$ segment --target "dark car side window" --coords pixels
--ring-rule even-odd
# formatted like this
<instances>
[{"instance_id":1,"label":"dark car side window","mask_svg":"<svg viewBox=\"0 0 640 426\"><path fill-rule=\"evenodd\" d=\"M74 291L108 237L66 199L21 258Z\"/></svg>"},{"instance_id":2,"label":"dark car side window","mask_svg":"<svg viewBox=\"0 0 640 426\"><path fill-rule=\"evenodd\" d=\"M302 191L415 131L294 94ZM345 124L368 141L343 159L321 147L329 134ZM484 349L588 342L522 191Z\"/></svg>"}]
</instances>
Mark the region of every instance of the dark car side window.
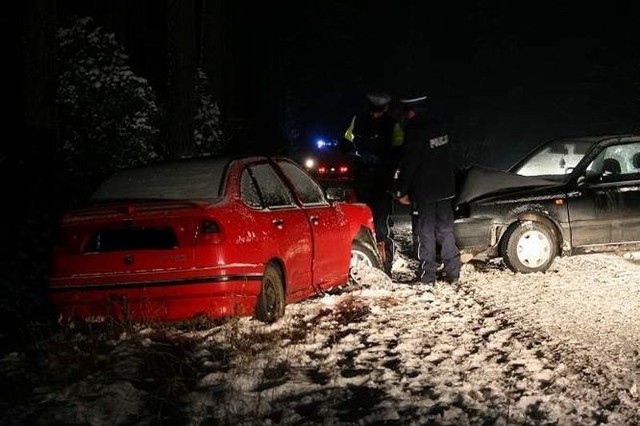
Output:
<instances>
[{"instance_id":1,"label":"dark car side window","mask_svg":"<svg viewBox=\"0 0 640 426\"><path fill-rule=\"evenodd\" d=\"M587 174L606 182L619 181L631 179L637 179L640 175L640 143L632 143L628 144L622 144L609 146L599 153L595 159L591 162L587 168Z\"/></svg>"},{"instance_id":2,"label":"dark car side window","mask_svg":"<svg viewBox=\"0 0 640 426\"><path fill-rule=\"evenodd\" d=\"M270 208L282 208L295 206L294 199L286 186L269 164L265 163L251 166L242 173L241 184L242 197L248 205L258 208L264 206Z\"/></svg>"},{"instance_id":3,"label":"dark car side window","mask_svg":"<svg viewBox=\"0 0 640 426\"><path fill-rule=\"evenodd\" d=\"M316 182L295 164L285 161L280 160L278 163L286 177L292 182L303 204L308 205L327 204L327 202L322 189Z\"/></svg>"}]
</instances>

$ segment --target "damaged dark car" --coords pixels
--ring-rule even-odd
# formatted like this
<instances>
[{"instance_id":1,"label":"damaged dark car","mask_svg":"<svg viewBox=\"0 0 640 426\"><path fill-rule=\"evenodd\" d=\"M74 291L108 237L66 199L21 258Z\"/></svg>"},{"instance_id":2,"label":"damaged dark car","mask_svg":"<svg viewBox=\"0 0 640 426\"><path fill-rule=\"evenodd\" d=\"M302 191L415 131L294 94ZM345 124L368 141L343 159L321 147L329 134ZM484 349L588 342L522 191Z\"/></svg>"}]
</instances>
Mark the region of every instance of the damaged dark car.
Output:
<instances>
[{"instance_id":1,"label":"damaged dark car","mask_svg":"<svg viewBox=\"0 0 640 426\"><path fill-rule=\"evenodd\" d=\"M456 201L456 219L454 227L457 241L462 252L473 254L479 261L502 257L507 267L516 272L527 273L547 271L557 256L566 256L588 252L638 250L640 246L640 135L608 135L557 138L541 145L507 171L478 166L472 166L463 171Z\"/></svg>"}]
</instances>

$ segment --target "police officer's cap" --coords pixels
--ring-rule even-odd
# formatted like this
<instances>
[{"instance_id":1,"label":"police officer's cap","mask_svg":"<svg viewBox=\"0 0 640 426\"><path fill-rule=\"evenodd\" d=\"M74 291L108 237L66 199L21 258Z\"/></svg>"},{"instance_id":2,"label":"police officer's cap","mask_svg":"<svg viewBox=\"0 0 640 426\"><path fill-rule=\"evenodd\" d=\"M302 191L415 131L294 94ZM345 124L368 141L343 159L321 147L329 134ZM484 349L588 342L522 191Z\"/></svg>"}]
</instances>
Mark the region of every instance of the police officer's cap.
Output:
<instances>
[{"instance_id":1,"label":"police officer's cap","mask_svg":"<svg viewBox=\"0 0 640 426\"><path fill-rule=\"evenodd\" d=\"M401 98L400 101L403 106L408 109L419 108L423 107L426 105L428 98L425 94L420 96L412 96Z\"/></svg>"},{"instance_id":2,"label":"police officer's cap","mask_svg":"<svg viewBox=\"0 0 640 426\"><path fill-rule=\"evenodd\" d=\"M391 100L391 96L385 93L381 93L377 92L378 93L371 93L367 94L367 97L369 101L373 107L383 108L389 104Z\"/></svg>"}]
</instances>

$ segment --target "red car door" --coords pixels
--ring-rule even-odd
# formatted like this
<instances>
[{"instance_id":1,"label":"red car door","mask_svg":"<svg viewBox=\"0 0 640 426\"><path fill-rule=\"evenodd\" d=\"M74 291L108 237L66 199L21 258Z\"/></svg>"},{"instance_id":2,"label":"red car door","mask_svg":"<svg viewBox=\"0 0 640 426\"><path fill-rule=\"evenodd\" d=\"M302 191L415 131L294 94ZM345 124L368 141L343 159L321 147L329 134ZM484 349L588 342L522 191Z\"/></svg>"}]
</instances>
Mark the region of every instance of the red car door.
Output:
<instances>
[{"instance_id":1,"label":"red car door","mask_svg":"<svg viewBox=\"0 0 640 426\"><path fill-rule=\"evenodd\" d=\"M345 218L334 207L308 204L304 207L311 224L314 238L313 279L315 284L325 290L346 283L348 279L351 251L351 244L349 240L348 231Z\"/></svg>"},{"instance_id":2,"label":"red car door","mask_svg":"<svg viewBox=\"0 0 640 426\"><path fill-rule=\"evenodd\" d=\"M351 245L348 222L341 211L327 201L321 188L312 178L294 163L284 160L278 160L278 164L293 187L311 226L313 237L313 279L314 285L324 289L331 288L346 283L348 278L351 250Z\"/></svg>"},{"instance_id":3,"label":"red car door","mask_svg":"<svg viewBox=\"0 0 640 426\"><path fill-rule=\"evenodd\" d=\"M246 223L247 228L253 229L262 235L260 242L261 250L265 255L265 261L269 261L272 256L282 259L287 286L287 296L294 300L299 298L299 294L309 294L311 290L312 279L313 239L311 226L305 213L296 202L293 195L274 170L270 164L266 162L252 165L243 172L241 180L241 190L242 198L248 205L256 210Z\"/></svg>"}]
</instances>

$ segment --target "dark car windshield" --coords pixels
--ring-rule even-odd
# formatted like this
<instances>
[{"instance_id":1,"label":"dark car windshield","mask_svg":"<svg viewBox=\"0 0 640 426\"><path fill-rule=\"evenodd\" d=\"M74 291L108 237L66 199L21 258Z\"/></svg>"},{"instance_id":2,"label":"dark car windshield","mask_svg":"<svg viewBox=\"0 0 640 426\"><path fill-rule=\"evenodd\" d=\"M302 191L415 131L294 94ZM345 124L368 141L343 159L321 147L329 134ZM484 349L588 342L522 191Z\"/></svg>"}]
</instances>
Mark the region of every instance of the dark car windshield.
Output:
<instances>
[{"instance_id":1,"label":"dark car windshield","mask_svg":"<svg viewBox=\"0 0 640 426\"><path fill-rule=\"evenodd\" d=\"M124 170L116 173L102 184L95 192L91 198L92 202L115 200L213 200L221 196L221 185L225 169L228 163L228 159L204 159L200 160L181 161L162 163Z\"/></svg>"},{"instance_id":2,"label":"dark car windshield","mask_svg":"<svg viewBox=\"0 0 640 426\"><path fill-rule=\"evenodd\" d=\"M568 139L560 139L541 146L520 162L510 169L511 172L525 176L542 176L551 177L555 176L562 177L570 174L587 153L589 149L593 144L593 141Z\"/></svg>"}]
</instances>

